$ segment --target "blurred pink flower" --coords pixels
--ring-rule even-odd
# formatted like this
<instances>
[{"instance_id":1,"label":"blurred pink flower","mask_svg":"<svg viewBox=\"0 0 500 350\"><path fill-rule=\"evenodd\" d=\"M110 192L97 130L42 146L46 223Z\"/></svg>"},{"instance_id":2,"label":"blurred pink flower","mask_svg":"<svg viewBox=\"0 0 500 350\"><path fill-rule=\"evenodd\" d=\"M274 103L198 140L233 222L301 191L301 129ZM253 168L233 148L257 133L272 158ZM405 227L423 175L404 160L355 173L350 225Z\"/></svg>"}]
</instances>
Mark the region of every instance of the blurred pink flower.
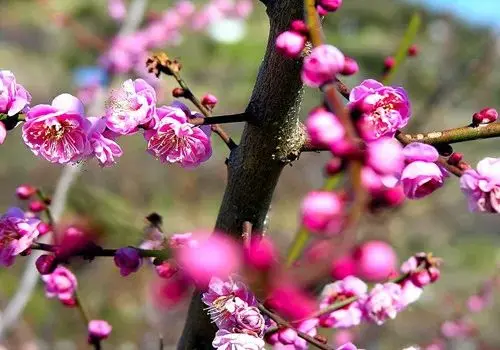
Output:
<instances>
[{"instance_id":1,"label":"blurred pink flower","mask_svg":"<svg viewBox=\"0 0 500 350\"><path fill-rule=\"evenodd\" d=\"M356 263L356 275L364 279L371 281L379 281L386 280L391 274L397 270L397 257L392 247L388 243L381 241L367 241L357 246L353 252L353 257Z\"/></svg>"},{"instance_id":2,"label":"blurred pink flower","mask_svg":"<svg viewBox=\"0 0 500 350\"><path fill-rule=\"evenodd\" d=\"M111 18L118 21L122 21L125 17L127 13L127 10L123 0L108 0L108 12Z\"/></svg>"},{"instance_id":3,"label":"blurred pink flower","mask_svg":"<svg viewBox=\"0 0 500 350\"><path fill-rule=\"evenodd\" d=\"M124 82L121 88L112 92L106 104L106 125L110 130L123 135L129 134L137 131L139 126L148 124L154 118L156 107L156 91L144 79L137 79L133 81L130 79Z\"/></svg>"},{"instance_id":4,"label":"blurred pink flower","mask_svg":"<svg viewBox=\"0 0 500 350\"><path fill-rule=\"evenodd\" d=\"M68 269L62 266L58 266L51 274L41 276L43 281L45 282L45 290L47 298L52 298L56 297L63 302L70 301L74 299L74 294L76 290L77 286L77 280L74 274Z\"/></svg>"},{"instance_id":5,"label":"blurred pink flower","mask_svg":"<svg viewBox=\"0 0 500 350\"><path fill-rule=\"evenodd\" d=\"M35 155L40 156L53 163L67 164L68 163L75 163L84 159L91 152L89 140L87 135L90 127L90 122L83 116L83 104L74 96L67 94L63 94L58 96L52 101L52 105L39 105L35 106L28 111L26 115L26 121L22 128L22 133L25 144L30 148Z\"/></svg>"},{"instance_id":6,"label":"blurred pink flower","mask_svg":"<svg viewBox=\"0 0 500 350\"><path fill-rule=\"evenodd\" d=\"M31 101L31 96L27 90L21 85L17 83L14 75L11 71L5 70L0 70L0 114L6 114L9 116L13 116L21 112L26 112Z\"/></svg>"},{"instance_id":7,"label":"blurred pink flower","mask_svg":"<svg viewBox=\"0 0 500 350\"><path fill-rule=\"evenodd\" d=\"M402 151L403 149L399 142L396 139L387 137L382 137L367 144L367 164L380 174L396 176L400 174L404 166L404 156Z\"/></svg>"},{"instance_id":8,"label":"blurred pink flower","mask_svg":"<svg viewBox=\"0 0 500 350\"><path fill-rule=\"evenodd\" d=\"M460 185L462 192L466 195L469 206L469 210L475 212L498 213L500 212L500 159L486 157L477 164L477 170L471 169L466 170L460 179Z\"/></svg>"},{"instance_id":9,"label":"blurred pink flower","mask_svg":"<svg viewBox=\"0 0 500 350\"><path fill-rule=\"evenodd\" d=\"M200 242L195 246L185 246L180 248L177 253L179 266L198 286L207 286L213 276L225 279L230 275L238 270L241 264L241 252L239 246L232 239L221 234L215 233L205 240Z\"/></svg>"},{"instance_id":10,"label":"blurred pink flower","mask_svg":"<svg viewBox=\"0 0 500 350\"><path fill-rule=\"evenodd\" d=\"M391 282L381 284L376 284L369 293L363 304L366 317L371 321L381 326L386 320L395 318L397 314L405 305L403 304L401 286Z\"/></svg>"},{"instance_id":11,"label":"blurred pink flower","mask_svg":"<svg viewBox=\"0 0 500 350\"><path fill-rule=\"evenodd\" d=\"M439 157L438 153L433 146L415 142L411 143L404 147L403 152L407 164L401 174L400 181L406 196L411 199L418 199L426 196L443 186L444 180L448 175L447 171L442 167L436 163Z\"/></svg>"},{"instance_id":12,"label":"blurred pink flower","mask_svg":"<svg viewBox=\"0 0 500 350\"><path fill-rule=\"evenodd\" d=\"M209 128L201 127L197 127L190 124L188 118L192 116L191 112L183 108L180 103L172 106L164 106L157 109L157 114L159 118L159 122L155 129L145 131L144 136L148 143L148 152L159 159L161 162L178 163L184 167L196 167L210 158L212 151Z\"/></svg>"},{"instance_id":13,"label":"blurred pink flower","mask_svg":"<svg viewBox=\"0 0 500 350\"><path fill-rule=\"evenodd\" d=\"M310 87L319 87L329 82L334 80L335 76L343 70L344 66L344 55L336 47L329 45L322 45L313 48L310 55L304 58L301 76L304 83Z\"/></svg>"},{"instance_id":14,"label":"blurred pink flower","mask_svg":"<svg viewBox=\"0 0 500 350\"><path fill-rule=\"evenodd\" d=\"M316 301L308 294L297 286L295 286L285 281L276 281L276 285L269 293L266 303L268 304L281 315L291 320L300 320L309 317L316 309Z\"/></svg>"},{"instance_id":15,"label":"blurred pink flower","mask_svg":"<svg viewBox=\"0 0 500 350\"><path fill-rule=\"evenodd\" d=\"M88 328L89 342L97 340L99 341L100 340L107 339L111 333L112 329L112 326L106 321L102 320L91 320L88 325Z\"/></svg>"},{"instance_id":16,"label":"blurred pink flower","mask_svg":"<svg viewBox=\"0 0 500 350\"><path fill-rule=\"evenodd\" d=\"M346 278L348 276L355 275L356 271L356 262L351 255L347 255L332 261L331 270L331 274L332 278L337 280Z\"/></svg>"},{"instance_id":17,"label":"blurred pink flower","mask_svg":"<svg viewBox=\"0 0 500 350\"><path fill-rule=\"evenodd\" d=\"M343 345L336 349L337 350L358 350L358 348L352 343L348 342L350 343L347 343ZM363 350L361 349L360 349L359 350Z\"/></svg>"},{"instance_id":18,"label":"blurred pink flower","mask_svg":"<svg viewBox=\"0 0 500 350\"><path fill-rule=\"evenodd\" d=\"M278 36L276 40L276 49L281 53L286 56L291 58L295 58L299 57L303 50L305 46L306 39L304 35L293 31L285 31Z\"/></svg>"},{"instance_id":19,"label":"blurred pink flower","mask_svg":"<svg viewBox=\"0 0 500 350\"><path fill-rule=\"evenodd\" d=\"M320 310L326 309L333 304L353 297L357 297L361 299L365 298L368 289L366 283L354 276L348 276L342 280L326 285L323 290L320 297ZM322 327L333 328L348 328L360 324L363 314L360 303L359 301L355 301L339 309L320 316L319 320Z\"/></svg>"},{"instance_id":20,"label":"blurred pink flower","mask_svg":"<svg viewBox=\"0 0 500 350\"><path fill-rule=\"evenodd\" d=\"M364 138L370 140L385 136L393 137L397 130L407 125L409 119L411 114L411 106L406 92L403 88L386 86L373 79L369 79L364 81L359 85L352 89L349 99L351 108L355 108L362 103L363 106L360 121L360 129Z\"/></svg>"},{"instance_id":21,"label":"blurred pink flower","mask_svg":"<svg viewBox=\"0 0 500 350\"><path fill-rule=\"evenodd\" d=\"M253 335L242 333L231 333L230 331L223 329L218 330L212 343L213 347L218 350L259 350L264 349L265 343L263 339Z\"/></svg>"},{"instance_id":22,"label":"blurred pink flower","mask_svg":"<svg viewBox=\"0 0 500 350\"><path fill-rule=\"evenodd\" d=\"M269 270L277 261L277 252L271 240L265 237L260 238L262 239L251 239L250 245L244 251L245 255L245 259L248 265L253 268L257 270L264 271Z\"/></svg>"},{"instance_id":23,"label":"blurred pink flower","mask_svg":"<svg viewBox=\"0 0 500 350\"><path fill-rule=\"evenodd\" d=\"M4 214L0 218L0 266L11 266L14 262L16 256L30 248L30 247L33 242L39 235L38 226L41 221L37 218L28 218L22 210L13 206Z\"/></svg>"},{"instance_id":24,"label":"blurred pink flower","mask_svg":"<svg viewBox=\"0 0 500 350\"><path fill-rule=\"evenodd\" d=\"M343 221L343 202L336 193L324 191L313 191L308 193L301 203L301 220L305 228L315 233L328 234L336 234L340 228Z\"/></svg>"},{"instance_id":25,"label":"blurred pink flower","mask_svg":"<svg viewBox=\"0 0 500 350\"><path fill-rule=\"evenodd\" d=\"M285 328L277 332L277 337L276 341L273 345L273 349L305 350L308 349L308 343L303 338L299 337L296 330L291 328ZM318 319L313 318L302 321L297 324L294 324L297 330L307 334L312 337L316 336L317 334Z\"/></svg>"},{"instance_id":26,"label":"blurred pink flower","mask_svg":"<svg viewBox=\"0 0 500 350\"><path fill-rule=\"evenodd\" d=\"M92 125L89 132L89 139L93 154L97 159L102 167L110 166L116 163L115 158L121 157L123 153L121 148L112 138L106 128L106 122L105 118L101 118L89 117L88 119Z\"/></svg>"},{"instance_id":27,"label":"blurred pink flower","mask_svg":"<svg viewBox=\"0 0 500 350\"><path fill-rule=\"evenodd\" d=\"M329 12L333 12L339 9L342 4L342 0L320 0L316 3L320 6L325 10Z\"/></svg>"},{"instance_id":28,"label":"blurred pink flower","mask_svg":"<svg viewBox=\"0 0 500 350\"><path fill-rule=\"evenodd\" d=\"M316 108L311 111L305 123L311 142L316 145L330 146L330 145L343 139L345 131L342 125L336 116L332 113L323 108Z\"/></svg>"}]
</instances>

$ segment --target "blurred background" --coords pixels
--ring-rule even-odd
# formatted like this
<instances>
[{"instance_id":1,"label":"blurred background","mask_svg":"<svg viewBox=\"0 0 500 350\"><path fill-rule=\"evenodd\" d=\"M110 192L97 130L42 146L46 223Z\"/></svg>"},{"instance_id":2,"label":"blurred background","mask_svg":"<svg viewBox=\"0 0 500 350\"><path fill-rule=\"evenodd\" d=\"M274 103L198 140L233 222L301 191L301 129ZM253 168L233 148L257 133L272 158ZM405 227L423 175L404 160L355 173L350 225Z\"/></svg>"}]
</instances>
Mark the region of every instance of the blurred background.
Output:
<instances>
[{"instance_id":1,"label":"blurred background","mask_svg":"<svg viewBox=\"0 0 500 350\"><path fill-rule=\"evenodd\" d=\"M468 124L473 113L486 106L500 107L500 39L499 32L500 4L495 0L472 1L444 0L413 1L381 0L346 0L340 11L324 20L328 41L357 60L361 68L358 74L344 80L350 87L368 77L381 77L384 58L394 53L412 14L419 10L423 17L423 24L416 41L421 54L408 60L397 74L395 82L408 90L415 111L408 131L430 131ZM354 331L357 345L370 349L399 349L412 344L428 344L439 332L439 325L454 314L485 280L494 274L500 259L499 216L470 215L456 179L451 177L444 189L418 202L408 201L401 209L374 217L366 216L362 230L362 238L390 240L402 262L415 251L430 251L444 259L442 279L427 289L419 302L382 327L363 326ZM163 165L145 153L145 141L139 135L120 140L124 153L115 167L102 169L93 162L85 163L71 191L62 222L89 221L98 229L103 246L115 247L138 243L143 236L146 215L154 211L164 216L164 229L170 233L212 228L223 193L226 175L224 162L228 150L214 138L214 157L195 171ZM34 104L47 103L62 92L78 93L75 74L81 67L97 65L100 55L99 49L80 38L89 33L106 43L120 30L120 24L110 18L106 0L50 0L44 1L0 0L0 69L12 70L20 83L32 93ZM184 76L198 96L210 91L220 99L214 114L238 113L245 109L267 41L268 25L264 7L257 0L248 20L226 19L194 31L189 24L163 49L182 60ZM147 267L126 278L121 278L112 261L105 259L72 267L80 281L80 293L93 317L107 320L114 326L111 338L104 345L104 349L157 349L159 332L163 333L166 349L173 348L182 328L187 302L168 308L158 306L153 296L156 275ZM77 312L45 298L43 289L39 284L20 319L0 342L7 349L86 349L86 333ZM285 169L272 203L269 232L282 250L286 249L297 227L297 212L301 196L322 183L321 167L328 155L304 154L292 166ZM0 210L17 204L14 194L17 184L28 183L41 187L49 193L54 189L63 168L36 158L22 143L19 128L10 133L0 150ZM479 329L481 342L462 339L447 342L448 349L500 349L500 305L497 301L489 310L469 317ZM21 257L13 268L0 270L0 311L16 291L27 260ZM498 156L497 139L455 145L474 164L484 156ZM173 5L174 1L150 0L141 25L145 25ZM166 78L157 83L162 102L169 103L174 82ZM302 115L318 102L319 95L309 88L306 92ZM238 141L242 126L227 127L234 139ZM111 84L119 84L127 75L120 74ZM130 76L145 74L137 71Z\"/></svg>"}]
</instances>

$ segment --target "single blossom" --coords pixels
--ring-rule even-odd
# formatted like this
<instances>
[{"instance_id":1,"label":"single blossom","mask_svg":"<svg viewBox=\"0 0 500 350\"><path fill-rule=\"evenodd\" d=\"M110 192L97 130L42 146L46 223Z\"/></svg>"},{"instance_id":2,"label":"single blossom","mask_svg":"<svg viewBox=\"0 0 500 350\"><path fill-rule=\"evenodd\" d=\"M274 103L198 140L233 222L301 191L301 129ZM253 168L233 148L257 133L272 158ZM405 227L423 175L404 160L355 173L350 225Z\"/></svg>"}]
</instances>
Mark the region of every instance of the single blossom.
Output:
<instances>
[{"instance_id":1,"label":"single blossom","mask_svg":"<svg viewBox=\"0 0 500 350\"><path fill-rule=\"evenodd\" d=\"M133 81L130 79L123 83L121 88L113 92L107 102L106 107L106 125L110 130L123 135L129 134L137 131L139 126L149 127L152 121L154 125L154 119L156 107L156 91L144 79L137 79Z\"/></svg>"},{"instance_id":2,"label":"single blossom","mask_svg":"<svg viewBox=\"0 0 500 350\"><path fill-rule=\"evenodd\" d=\"M68 269L62 266L58 266L51 274L46 275L42 275L42 279L45 283L45 293L48 298L52 298L56 297L64 303L74 300L74 294L76 290L77 286L77 280L74 274Z\"/></svg>"},{"instance_id":3,"label":"single blossom","mask_svg":"<svg viewBox=\"0 0 500 350\"><path fill-rule=\"evenodd\" d=\"M391 175L395 176L400 174L404 166L404 156L402 151L403 149L399 142L393 138L386 137L382 137L367 144L367 163L377 172L384 175Z\"/></svg>"},{"instance_id":4,"label":"single blossom","mask_svg":"<svg viewBox=\"0 0 500 350\"><path fill-rule=\"evenodd\" d=\"M304 58L301 75L303 82L310 87L319 87L329 82L334 80L335 76L343 70L345 59L343 54L336 47L329 45L322 45L316 47L312 50L310 55Z\"/></svg>"},{"instance_id":5,"label":"single blossom","mask_svg":"<svg viewBox=\"0 0 500 350\"><path fill-rule=\"evenodd\" d=\"M367 292L367 286L363 281L356 277L352 276L348 276L342 280L326 285L323 290L320 297L320 310L326 309L333 304L340 302L353 297L364 299ZM335 328L348 328L360 324L363 314L360 301L356 300L343 307L320 316L319 320L322 327Z\"/></svg>"},{"instance_id":6,"label":"single blossom","mask_svg":"<svg viewBox=\"0 0 500 350\"><path fill-rule=\"evenodd\" d=\"M445 177L448 177L448 172L441 166L437 164L439 156L438 152L432 146L420 143L411 143L403 148L403 153L407 164L401 174L400 181L406 196L411 199L418 199L426 196L443 186Z\"/></svg>"},{"instance_id":7,"label":"single blossom","mask_svg":"<svg viewBox=\"0 0 500 350\"><path fill-rule=\"evenodd\" d=\"M308 343L303 338L299 337L297 331L291 328L284 328L277 332L275 336L270 339L274 349L304 350L308 349ZM297 330L302 332L314 338L317 334L318 318L312 318L300 322L294 325Z\"/></svg>"},{"instance_id":8,"label":"single blossom","mask_svg":"<svg viewBox=\"0 0 500 350\"><path fill-rule=\"evenodd\" d=\"M305 46L306 39L304 35L300 33L293 31L285 31L278 36L276 40L276 46L277 50L286 56L292 58L297 58L301 53Z\"/></svg>"},{"instance_id":9,"label":"single blossom","mask_svg":"<svg viewBox=\"0 0 500 350\"><path fill-rule=\"evenodd\" d=\"M155 129L145 131L144 136L148 143L147 148L150 153L164 163L178 163L184 167L195 167L209 159L212 153L212 149L210 139L210 129L205 127L197 127L190 124L188 118L194 115L191 112L179 104L171 106L164 106L157 109L157 114L159 118L159 122Z\"/></svg>"},{"instance_id":10,"label":"single blossom","mask_svg":"<svg viewBox=\"0 0 500 350\"><path fill-rule=\"evenodd\" d=\"M229 331L224 329L220 329L216 334L212 344L213 347L218 350L259 350L264 349L265 343L263 339L259 337L250 334L242 333L232 333Z\"/></svg>"},{"instance_id":11,"label":"single blossom","mask_svg":"<svg viewBox=\"0 0 500 350\"><path fill-rule=\"evenodd\" d=\"M33 242L39 235L38 225L40 224L40 220L36 218L28 218L22 210L13 206L5 214L0 217L0 265L9 266L13 264L16 256L28 250Z\"/></svg>"},{"instance_id":12,"label":"single blossom","mask_svg":"<svg viewBox=\"0 0 500 350\"><path fill-rule=\"evenodd\" d=\"M230 329L236 328L237 326L236 312L241 308L254 307L257 305L257 301L255 297L245 284L232 278L225 281L219 278L215 277L210 280L207 292L203 293L202 298L203 303L208 306L207 310L213 322L215 322L219 328Z\"/></svg>"},{"instance_id":13,"label":"single blossom","mask_svg":"<svg viewBox=\"0 0 500 350\"><path fill-rule=\"evenodd\" d=\"M403 302L402 295L401 286L400 285L390 282L383 284L377 284L369 293L363 305L367 319L381 326L386 320L395 318L398 312L402 310L405 306Z\"/></svg>"},{"instance_id":14,"label":"single blossom","mask_svg":"<svg viewBox=\"0 0 500 350\"><path fill-rule=\"evenodd\" d=\"M342 215L343 211L343 202L336 193L324 191L314 191L307 194L301 205L301 216L302 224L309 230L316 233L320 233L333 234L337 233L340 228L343 221Z\"/></svg>"},{"instance_id":15,"label":"single blossom","mask_svg":"<svg viewBox=\"0 0 500 350\"><path fill-rule=\"evenodd\" d=\"M22 135L25 143L35 155L40 156L53 163L67 164L68 163L75 163L84 159L91 151L88 135L90 123L83 115L83 104L74 96L67 94L63 94L58 96L53 100L51 105L39 105L35 106L28 111L26 115L26 121L22 128Z\"/></svg>"},{"instance_id":16,"label":"single blossom","mask_svg":"<svg viewBox=\"0 0 500 350\"><path fill-rule=\"evenodd\" d=\"M11 71L5 70L0 70L0 114L6 114L9 116L13 116L21 112L26 112L31 101L31 96L27 90L21 85L17 83L14 75Z\"/></svg>"},{"instance_id":17,"label":"single blossom","mask_svg":"<svg viewBox=\"0 0 500 350\"><path fill-rule=\"evenodd\" d=\"M500 213L500 159L487 157L479 162L476 169L469 169L465 171L460 180L460 188L467 198L470 211L475 212L496 213Z\"/></svg>"},{"instance_id":18,"label":"single blossom","mask_svg":"<svg viewBox=\"0 0 500 350\"><path fill-rule=\"evenodd\" d=\"M107 321L101 320L91 320L88 325L88 328L89 342L95 341L99 341L105 339L107 339L111 333L112 329L112 327Z\"/></svg>"},{"instance_id":19,"label":"single blossom","mask_svg":"<svg viewBox=\"0 0 500 350\"><path fill-rule=\"evenodd\" d=\"M122 156L123 152L119 145L113 140L114 136L110 131L106 129L106 122L105 118L101 118L89 117L88 119L92 125L89 132L89 140L93 155L95 156L102 167L106 167L115 164L115 159Z\"/></svg>"},{"instance_id":20,"label":"single blossom","mask_svg":"<svg viewBox=\"0 0 500 350\"><path fill-rule=\"evenodd\" d=\"M411 114L411 105L406 92L402 87L396 87L386 86L375 80L369 79L362 82L360 85L353 88L349 97L349 106L353 109L358 109L361 113L359 124L360 129L364 138L369 140L376 139L382 136L387 136L392 137L397 130L407 125L409 119Z\"/></svg>"},{"instance_id":21,"label":"single blossom","mask_svg":"<svg viewBox=\"0 0 500 350\"><path fill-rule=\"evenodd\" d=\"M236 324L236 329L242 332L256 335L257 336L262 337L264 333L265 324L265 320L257 307L242 307L237 310L235 314Z\"/></svg>"}]
</instances>

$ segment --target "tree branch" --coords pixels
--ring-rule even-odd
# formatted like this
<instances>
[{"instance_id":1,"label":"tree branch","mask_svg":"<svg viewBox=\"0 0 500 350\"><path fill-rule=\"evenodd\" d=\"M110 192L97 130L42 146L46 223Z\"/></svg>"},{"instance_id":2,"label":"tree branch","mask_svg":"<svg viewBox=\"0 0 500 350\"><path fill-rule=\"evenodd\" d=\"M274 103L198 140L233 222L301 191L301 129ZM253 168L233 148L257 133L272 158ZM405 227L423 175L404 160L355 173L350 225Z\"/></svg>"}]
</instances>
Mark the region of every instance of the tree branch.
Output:
<instances>
[{"instance_id":1,"label":"tree branch","mask_svg":"<svg viewBox=\"0 0 500 350\"><path fill-rule=\"evenodd\" d=\"M267 12L270 20L270 31L267 48L246 113L251 117L252 123L246 123L239 147L231 151L228 163L228 181L216 224L215 229L229 234L235 237L241 238L243 223L247 221L251 222L257 232L262 231L274 190L289 154L298 153L305 140L305 133L299 122L298 116L302 97L302 83L300 79L300 62L289 59L279 54L275 49L275 41L278 34L287 29L291 21L302 16L303 6L302 0L283 0L268 2ZM201 291L196 291L193 296L184 330L178 346L179 349L213 349L211 345L216 329L205 312L200 297Z\"/></svg>"},{"instance_id":2,"label":"tree branch","mask_svg":"<svg viewBox=\"0 0 500 350\"><path fill-rule=\"evenodd\" d=\"M470 125L441 131L437 131L425 133L409 134L405 134L405 137L409 139L412 142L420 142L433 145L445 143L447 144L463 142L481 139L500 137L500 123L493 123L476 126Z\"/></svg>"}]
</instances>

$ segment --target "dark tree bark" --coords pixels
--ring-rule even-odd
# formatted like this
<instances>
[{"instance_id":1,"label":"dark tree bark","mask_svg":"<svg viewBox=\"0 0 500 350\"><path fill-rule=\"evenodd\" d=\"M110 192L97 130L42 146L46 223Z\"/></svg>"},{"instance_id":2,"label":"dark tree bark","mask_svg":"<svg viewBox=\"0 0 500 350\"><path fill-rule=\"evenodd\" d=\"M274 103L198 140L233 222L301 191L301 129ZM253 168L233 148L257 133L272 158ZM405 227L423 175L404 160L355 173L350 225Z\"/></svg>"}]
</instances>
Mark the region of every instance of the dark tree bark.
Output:
<instances>
[{"instance_id":1,"label":"dark tree bark","mask_svg":"<svg viewBox=\"0 0 500 350\"><path fill-rule=\"evenodd\" d=\"M231 152L228 163L228 181L216 223L215 229L237 237L241 236L243 221L250 221L256 231L262 229L274 191L282 170L292 155L297 155L305 140L305 133L299 122L299 112L303 91L300 76L300 62L286 58L278 53L275 48L275 42L277 35L287 29L293 19L302 18L303 0L269 0L264 2L267 6L267 12L270 22L270 29L267 49L246 112L252 120L244 128L240 145ZM213 349L211 343L217 328L210 322L200 298L200 292L196 291L193 296L189 310L185 327L177 349Z\"/></svg>"}]
</instances>

